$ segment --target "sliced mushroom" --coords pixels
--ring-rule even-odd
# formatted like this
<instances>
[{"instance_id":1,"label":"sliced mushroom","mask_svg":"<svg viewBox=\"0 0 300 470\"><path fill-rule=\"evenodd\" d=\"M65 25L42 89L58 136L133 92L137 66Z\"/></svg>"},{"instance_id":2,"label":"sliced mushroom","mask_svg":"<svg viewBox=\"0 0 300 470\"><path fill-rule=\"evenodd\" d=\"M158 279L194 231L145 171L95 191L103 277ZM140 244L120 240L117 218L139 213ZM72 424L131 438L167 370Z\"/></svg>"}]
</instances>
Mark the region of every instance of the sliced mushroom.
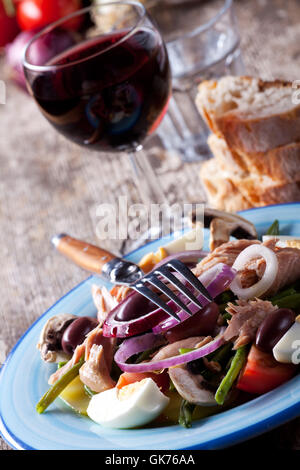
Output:
<instances>
[{"instance_id":1,"label":"sliced mushroom","mask_svg":"<svg viewBox=\"0 0 300 470\"><path fill-rule=\"evenodd\" d=\"M194 375L188 371L185 365L173 367L168 369L169 376L178 392L184 399L191 403L198 404L204 406L209 406L217 404L214 398L214 394L210 391L206 390L203 385L204 380L201 375ZM195 348L200 347L213 339L210 337L197 336L184 339L170 344L160 349L151 360L154 361L165 359L177 355L180 348Z\"/></svg>"},{"instance_id":2,"label":"sliced mushroom","mask_svg":"<svg viewBox=\"0 0 300 470\"><path fill-rule=\"evenodd\" d=\"M207 207L202 211L200 212L196 210L192 211L190 215L190 220L193 227L199 222L199 218L204 217L204 228L210 228L210 235L209 246L211 251L230 240L230 235L238 239L257 239L257 232L255 226L250 222L244 218L236 214L221 211Z\"/></svg>"},{"instance_id":3,"label":"sliced mushroom","mask_svg":"<svg viewBox=\"0 0 300 470\"><path fill-rule=\"evenodd\" d=\"M199 345L203 345L203 341L205 340L205 337L201 336L196 336L198 337L192 337L180 340L173 343L167 345L163 347L152 357L151 361L155 361L154 362L166 359L175 356L179 354L179 349L182 348L192 348L199 347Z\"/></svg>"},{"instance_id":4,"label":"sliced mushroom","mask_svg":"<svg viewBox=\"0 0 300 470\"><path fill-rule=\"evenodd\" d=\"M199 374L195 375L188 371L188 369L184 365L168 369L170 378L176 389L181 396L183 398L190 403L203 406L213 406L217 404L213 395L215 394L203 387L204 378Z\"/></svg>"},{"instance_id":5,"label":"sliced mushroom","mask_svg":"<svg viewBox=\"0 0 300 470\"><path fill-rule=\"evenodd\" d=\"M64 331L69 326L71 322L77 318L75 315L69 314L60 314L52 317L48 320L42 329L37 347L40 351L42 359L46 362L56 362L65 361L70 359L70 355L68 355L64 352L62 350L61 342Z\"/></svg>"}]
</instances>

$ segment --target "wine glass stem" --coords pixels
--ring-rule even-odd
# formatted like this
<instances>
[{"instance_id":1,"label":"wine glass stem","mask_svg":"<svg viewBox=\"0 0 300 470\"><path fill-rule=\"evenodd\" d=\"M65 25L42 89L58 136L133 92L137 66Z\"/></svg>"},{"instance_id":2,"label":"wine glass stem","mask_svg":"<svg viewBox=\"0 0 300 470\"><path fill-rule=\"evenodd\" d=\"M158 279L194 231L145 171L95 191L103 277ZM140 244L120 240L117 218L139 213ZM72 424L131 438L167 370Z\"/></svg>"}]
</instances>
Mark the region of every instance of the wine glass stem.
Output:
<instances>
[{"instance_id":1,"label":"wine glass stem","mask_svg":"<svg viewBox=\"0 0 300 470\"><path fill-rule=\"evenodd\" d=\"M128 154L129 155L133 172L133 178L138 190L143 203L148 206L151 204L167 204L168 202L155 173L149 161L149 159L145 152L141 151L135 151Z\"/></svg>"}]
</instances>

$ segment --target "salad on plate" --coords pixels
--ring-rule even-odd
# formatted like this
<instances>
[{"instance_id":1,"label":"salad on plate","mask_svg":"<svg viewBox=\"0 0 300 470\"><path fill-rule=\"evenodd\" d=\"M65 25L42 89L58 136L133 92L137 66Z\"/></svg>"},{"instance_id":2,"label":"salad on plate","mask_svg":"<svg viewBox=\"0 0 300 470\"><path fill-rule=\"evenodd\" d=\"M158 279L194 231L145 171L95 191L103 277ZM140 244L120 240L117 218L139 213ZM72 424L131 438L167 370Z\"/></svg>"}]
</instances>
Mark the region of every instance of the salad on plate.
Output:
<instances>
[{"instance_id":1,"label":"salad on plate","mask_svg":"<svg viewBox=\"0 0 300 470\"><path fill-rule=\"evenodd\" d=\"M216 221L211 226L210 253L200 250L182 252L183 238L162 247L155 253L149 253L141 259L139 264L145 273L171 258L178 258L185 262L210 293L213 302L194 292L203 306L201 310L193 304L188 305L193 314L189 316L169 300L169 304L180 317L179 323L138 293L125 286L114 286L109 290L104 286L94 285L91 292L97 311L97 317L79 317L65 313L53 316L44 325L37 345L43 361L57 363L57 369L48 379L50 387L35 407L38 413L43 413L58 396L76 412L87 416L93 421L104 427L126 429L179 423L188 428L197 420L236 406L268 392L286 382L299 372L300 348L300 238L279 235L279 222L275 221L261 240L254 237L255 229L246 221L251 230L238 230L225 218L218 229ZM230 235L241 237L234 240Z\"/></svg>"}]
</instances>

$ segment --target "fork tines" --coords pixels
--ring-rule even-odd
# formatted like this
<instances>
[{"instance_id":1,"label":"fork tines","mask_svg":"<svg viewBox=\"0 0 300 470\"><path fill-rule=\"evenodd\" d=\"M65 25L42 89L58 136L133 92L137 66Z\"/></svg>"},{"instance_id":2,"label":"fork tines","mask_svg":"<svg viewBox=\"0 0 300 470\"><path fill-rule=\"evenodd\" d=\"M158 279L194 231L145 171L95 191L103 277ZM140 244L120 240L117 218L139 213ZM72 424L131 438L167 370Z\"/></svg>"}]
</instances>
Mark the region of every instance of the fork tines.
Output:
<instances>
[{"instance_id":1,"label":"fork tines","mask_svg":"<svg viewBox=\"0 0 300 470\"><path fill-rule=\"evenodd\" d=\"M213 299L207 290L199 280L185 264L178 260L171 260L145 276L131 287L154 303L179 322L181 321L179 317L169 305L155 292L146 285L147 283L151 285L166 296L168 299L173 301L180 309L185 311L188 315L193 315L193 314L188 307L161 279L162 276L164 278L170 283L175 286L178 291L185 296L185 301L193 303L201 309L203 305L195 296L191 291L172 271L175 271L196 290L200 292L205 298L211 302Z\"/></svg>"}]
</instances>

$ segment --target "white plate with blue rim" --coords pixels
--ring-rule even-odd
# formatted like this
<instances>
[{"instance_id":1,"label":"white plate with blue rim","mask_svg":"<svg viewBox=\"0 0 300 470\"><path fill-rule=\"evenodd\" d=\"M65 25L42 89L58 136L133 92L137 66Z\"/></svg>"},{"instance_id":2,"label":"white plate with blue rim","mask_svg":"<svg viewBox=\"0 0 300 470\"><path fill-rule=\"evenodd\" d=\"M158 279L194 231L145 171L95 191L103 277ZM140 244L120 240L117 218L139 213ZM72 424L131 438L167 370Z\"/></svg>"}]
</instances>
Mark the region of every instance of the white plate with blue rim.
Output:
<instances>
[{"instance_id":1,"label":"white plate with blue rim","mask_svg":"<svg viewBox=\"0 0 300 470\"><path fill-rule=\"evenodd\" d=\"M94 423L87 417L76 414L58 398L43 415L39 415L35 410L35 406L39 399L48 388L47 381L55 366L41 361L36 345L42 327L47 319L58 313L66 312L81 316L94 316L96 312L91 295L91 286L95 283L101 284L101 279L91 276L73 289L58 301L31 326L9 354L0 374L0 432L5 441L15 449L58 450L93 450L97 449L116 450L161 449L165 450L202 449L218 449L228 447L270 430L300 415L300 375L274 390L239 406L216 415L194 422L192 428L186 429L178 425L172 425L164 427L148 427L144 429L117 430L104 428ZM280 221L280 234L300 236L300 203L290 203L244 211L240 214L255 224L259 235L263 235L276 218ZM154 250L172 240L171 236L151 243L131 253L128 258L136 262L146 253ZM205 235L206 249L208 242L208 231Z\"/></svg>"}]
</instances>

